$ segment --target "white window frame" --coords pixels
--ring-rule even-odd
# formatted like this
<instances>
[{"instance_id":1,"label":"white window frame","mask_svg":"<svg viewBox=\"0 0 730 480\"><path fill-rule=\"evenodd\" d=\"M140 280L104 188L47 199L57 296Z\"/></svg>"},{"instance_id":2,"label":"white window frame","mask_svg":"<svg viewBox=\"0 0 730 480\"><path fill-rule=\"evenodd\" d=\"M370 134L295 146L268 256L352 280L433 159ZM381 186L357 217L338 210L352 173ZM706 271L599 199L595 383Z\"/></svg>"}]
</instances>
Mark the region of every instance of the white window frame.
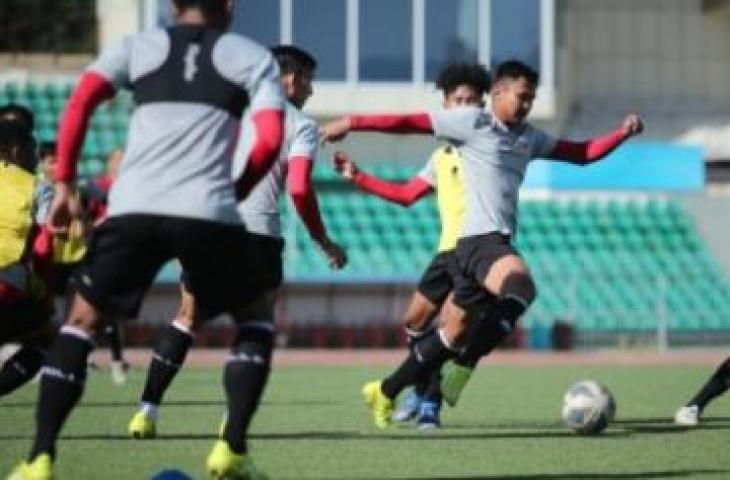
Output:
<instances>
[{"instance_id":1,"label":"white window frame","mask_svg":"<svg viewBox=\"0 0 730 480\"><path fill-rule=\"evenodd\" d=\"M421 110L438 105L440 98L432 83L425 81L425 0L412 0L412 81L359 81L359 2L368 0L342 0L346 2L346 39L345 80L316 81L314 94L305 108L311 114L322 117L332 117L348 113L369 113L389 111ZM540 18L540 84L531 117L541 119L550 119L556 114L556 77L555 0L540 0L541 13ZM305 0L270 0L280 2L280 43L292 43L293 33L292 2ZM478 28L478 57L480 63L488 65L491 59L490 28ZM144 0L144 28L156 27L159 0ZM478 25L491 25L491 0L478 0Z\"/></svg>"}]
</instances>

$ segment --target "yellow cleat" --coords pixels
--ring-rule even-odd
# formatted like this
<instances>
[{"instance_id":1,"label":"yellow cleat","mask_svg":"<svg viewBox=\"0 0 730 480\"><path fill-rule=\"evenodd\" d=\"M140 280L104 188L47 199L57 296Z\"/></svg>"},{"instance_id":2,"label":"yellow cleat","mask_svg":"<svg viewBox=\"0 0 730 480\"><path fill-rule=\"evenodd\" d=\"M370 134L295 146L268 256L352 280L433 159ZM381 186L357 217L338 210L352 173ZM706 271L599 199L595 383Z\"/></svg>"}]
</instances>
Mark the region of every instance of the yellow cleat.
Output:
<instances>
[{"instance_id":1,"label":"yellow cleat","mask_svg":"<svg viewBox=\"0 0 730 480\"><path fill-rule=\"evenodd\" d=\"M269 480L268 476L258 470L253 463L250 455L244 454L237 454L231 450L227 442L218 439L207 459L206 466L209 474L213 479L222 480Z\"/></svg>"},{"instance_id":2,"label":"yellow cleat","mask_svg":"<svg viewBox=\"0 0 730 480\"><path fill-rule=\"evenodd\" d=\"M32 463L22 462L7 478L7 480L53 480L53 463L49 454L39 454Z\"/></svg>"},{"instance_id":3,"label":"yellow cleat","mask_svg":"<svg viewBox=\"0 0 730 480\"><path fill-rule=\"evenodd\" d=\"M395 402L384 395L381 388L382 381L373 381L364 385L362 391L366 404L371 408L375 425L379 428L383 429L388 427L392 421L392 417Z\"/></svg>"},{"instance_id":4,"label":"yellow cleat","mask_svg":"<svg viewBox=\"0 0 730 480\"><path fill-rule=\"evenodd\" d=\"M128 426L128 432L133 438L140 439L151 439L156 437L156 425L154 420L149 417L142 411L138 411L131 419Z\"/></svg>"}]
</instances>

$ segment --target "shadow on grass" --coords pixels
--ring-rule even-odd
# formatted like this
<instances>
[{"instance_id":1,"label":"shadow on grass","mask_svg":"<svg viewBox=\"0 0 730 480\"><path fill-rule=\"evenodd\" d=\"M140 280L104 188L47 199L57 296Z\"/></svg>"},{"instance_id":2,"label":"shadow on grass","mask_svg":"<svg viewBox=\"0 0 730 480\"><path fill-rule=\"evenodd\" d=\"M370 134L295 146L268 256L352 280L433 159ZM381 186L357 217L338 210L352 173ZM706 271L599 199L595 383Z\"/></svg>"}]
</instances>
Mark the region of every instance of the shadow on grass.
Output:
<instances>
[{"instance_id":1,"label":"shadow on grass","mask_svg":"<svg viewBox=\"0 0 730 480\"><path fill-rule=\"evenodd\" d=\"M117 407L134 408L140 404L137 400L122 401L116 400L110 400L108 401L98 401L82 402L78 408L113 408ZM325 406L334 405L340 403L335 401L315 400L298 400L296 401L264 401L261 405L268 406ZM173 400L164 402L164 406L190 407L207 406L223 406L227 403L222 399L220 400ZM25 408L35 408L37 402L33 401L26 402L13 402L1 403L0 406L4 407Z\"/></svg>"},{"instance_id":2,"label":"shadow on grass","mask_svg":"<svg viewBox=\"0 0 730 480\"><path fill-rule=\"evenodd\" d=\"M425 477L421 476L417 477L361 477L353 478L350 480L472 480L490 480L495 479L518 480L557 479L566 480L616 479L652 479L675 478L689 477L711 475L716 475L730 472L730 470L704 469L682 469L680 470L667 470L640 472L618 473L579 473L529 474L524 475L516 474L477 476L445 476ZM307 480L303 478L300 480Z\"/></svg>"}]
</instances>

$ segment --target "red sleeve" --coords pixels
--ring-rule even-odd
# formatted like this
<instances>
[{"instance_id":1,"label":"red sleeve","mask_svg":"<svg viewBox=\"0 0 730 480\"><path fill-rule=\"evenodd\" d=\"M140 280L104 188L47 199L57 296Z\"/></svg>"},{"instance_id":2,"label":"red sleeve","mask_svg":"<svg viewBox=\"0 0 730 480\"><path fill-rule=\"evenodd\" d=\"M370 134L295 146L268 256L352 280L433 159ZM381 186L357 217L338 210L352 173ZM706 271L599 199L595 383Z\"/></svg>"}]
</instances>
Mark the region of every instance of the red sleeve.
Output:
<instances>
[{"instance_id":1,"label":"red sleeve","mask_svg":"<svg viewBox=\"0 0 730 480\"><path fill-rule=\"evenodd\" d=\"M599 137L582 142L573 142L565 140L559 140L549 157L567 161L571 163L582 164L589 164L601 159L610 153L626 139L622 129L618 129L614 131Z\"/></svg>"},{"instance_id":2,"label":"red sleeve","mask_svg":"<svg viewBox=\"0 0 730 480\"><path fill-rule=\"evenodd\" d=\"M421 113L417 114L395 115L354 115L349 117L352 131L374 131L401 134L415 133L432 134L433 130L430 115L426 113Z\"/></svg>"},{"instance_id":3,"label":"red sleeve","mask_svg":"<svg viewBox=\"0 0 730 480\"><path fill-rule=\"evenodd\" d=\"M32 259L34 271L45 280L50 279L53 263L53 237L49 229L43 224L37 232L32 244Z\"/></svg>"},{"instance_id":4,"label":"red sleeve","mask_svg":"<svg viewBox=\"0 0 730 480\"><path fill-rule=\"evenodd\" d=\"M410 179L407 183L403 184L389 182L367 174L363 172L358 172L355 177L355 184L362 190L403 206L409 206L414 203L425 195L433 191L433 187L423 179L417 176Z\"/></svg>"},{"instance_id":5,"label":"red sleeve","mask_svg":"<svg viewBox=\"0 0 730 480\"><path fill-rule=\"evenodd\" d=\"M236 187L237 200L242 200L249 194L252 189L270 169L279 154L284 134L284 123L285 115L283 110L275 109L263 109L253 114L252 118L256 141L249 155L245 170L237 182Z\"/></svg>"},{"instance_id":6,"label":"red sleeve","mask_svg":"<svg viewBox=\"0 0 730 480\"><path fill-rule=\"evenodd\" d=\"M57 163L55 167L55 180L67 182L75 180L76 175L76 167L86 131L89 121L95 109L101 102L114 96L114 87L107 79L96 73L86 72L81 78L64 111L57 136Z\"/></svg>"},{"instance_id":7,"label":"red sleeve","mask_svg":"<svg viewBox=\"0 0 730 480\"><path fill-rule=\"evenodd\" d=\"M288 163L287 184L290 195L298 214L304 223L311 237L316 240L324 239L326 232L319 209L318 202L311 184L311 174L313 166L312 160L306 156L291 157Z\"/></svg>"}]
</instances>

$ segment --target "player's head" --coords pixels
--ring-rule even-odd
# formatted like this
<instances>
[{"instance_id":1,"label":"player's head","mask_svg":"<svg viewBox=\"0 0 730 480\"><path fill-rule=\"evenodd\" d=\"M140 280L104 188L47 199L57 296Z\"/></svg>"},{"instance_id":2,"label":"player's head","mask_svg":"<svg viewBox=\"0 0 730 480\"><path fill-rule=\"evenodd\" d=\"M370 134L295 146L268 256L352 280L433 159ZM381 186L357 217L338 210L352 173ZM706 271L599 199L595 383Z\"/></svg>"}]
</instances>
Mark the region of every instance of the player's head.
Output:
<instances>
[{"instance_id":1,"label":"player's head","mask_svg":"<svg viewBox=\"0 0 730 480\"><path fill-rule=\"evenodd\" d=\"M534 101L539 78L537 72L525 64L517 60L509 60L498 65L494 74L494 81L491 95L493 112L501 121L509 125L515 125L521 123L529 113Z\"/></svg>"},{"instance_id":2,"label":"player's head","mask_svg":"<svg viewBox=\"0 0 730 480\"><path fill-rule=\"evenodd\" d=\"M35 172L37 164L37 159L35 150L36 144L31 132L18 122L4 120L0 120L0 161L11 163L20 167L31 173Z\"/></svg>"},{"instance_id":3,"label":"player's head","mask_svg":"<svg viewBox=\"0 0 730 480\"><path fill-rule=\"evenodd\" d=\"M468 63L460 62L448 65L440 72L436 81L436 85L443 93L443 106L446 108L462 106L482 104L484 94L490 90L491 85L491 81L489 73L483 66L477 63Z\"/></svg>"},{"instance_id":4,"label":"player's head","mask_svg":"<svg viewBox=\"0 0 730 480\"><path fill-rule=\"evenodd\" d=\"M56 141L44 141L40 143L38 154L40 164L44 174L48 179L53 178L53 172L56 162Z\"/></svg>"},{"instance_id":5,"label":"player's head","mask_svg":"<svg viewBox=\"0 0 730 480\"><path fill-rule=\"evenodd\" d=\"M176 11L176 17L180 18L191 13L200 13L208 25L222 29L227 29L233 16L233 0L172 0Z\"/></svg>"},{"instance_id":6,"label":"player's head","mask_svg":"<svg viewBox=\"0 0 730 480\"><path fill-rule=\"evenodd\" d=\"M21 105L15 104L8 104L0 108L0 122L14 122L27 131L31 135L34 128L34 115L29 109Z\"/></svg>"},{"instance_id":7,"label":"player's head","mask_svg":"<svg viewBox=\"0 0 730 480\"><path fill-rule=\"evenodd\" d=\"M281 77L282 88L289 101L300 109L312 94L312 82L317 64L315 58L307 52L297 47L290 45L278 45L271 48L272 53L279 66Z\"/></svg>"}]
</instances>

